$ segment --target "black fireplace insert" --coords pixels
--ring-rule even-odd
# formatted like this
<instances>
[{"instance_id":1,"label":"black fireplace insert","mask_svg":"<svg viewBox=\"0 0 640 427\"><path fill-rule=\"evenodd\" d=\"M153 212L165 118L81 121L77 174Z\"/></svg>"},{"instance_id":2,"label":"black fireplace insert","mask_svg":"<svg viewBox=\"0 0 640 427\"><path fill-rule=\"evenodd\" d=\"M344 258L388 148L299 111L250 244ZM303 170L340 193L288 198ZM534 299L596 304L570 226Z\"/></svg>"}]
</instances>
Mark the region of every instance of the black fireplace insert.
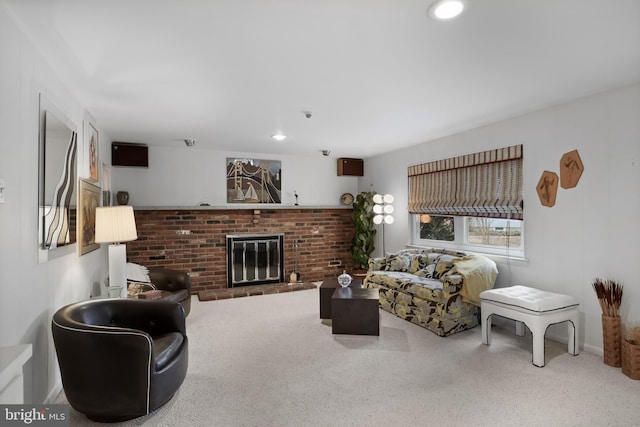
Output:
<instances>
[{"instance_id":1,"label":"black fireplace insert","mask_svg":"<svg viewBox=\"0 0 640 427\"><path fill-rule=\"evenodd\" d=\"M284 234L254 234L226 235L227 263L227 288L243 286L284 282Z\"/></svg>"}]
</instances>

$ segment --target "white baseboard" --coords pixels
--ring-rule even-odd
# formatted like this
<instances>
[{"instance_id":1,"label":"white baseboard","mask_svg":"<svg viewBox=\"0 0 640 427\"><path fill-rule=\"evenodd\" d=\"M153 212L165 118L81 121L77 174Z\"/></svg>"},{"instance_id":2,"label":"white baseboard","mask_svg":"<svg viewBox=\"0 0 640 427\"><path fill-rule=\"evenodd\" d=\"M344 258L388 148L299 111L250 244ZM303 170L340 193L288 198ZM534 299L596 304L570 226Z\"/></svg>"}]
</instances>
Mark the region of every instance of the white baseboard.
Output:
<instances>
[{"instance_id":1,"label":"white baseboard","mask_svg":"<svg viewBox=\"0 0 640 427\"><path fill-rule=\"evenodd\" d=\"M49 393L46 398L44 404L53 404L62 390L63 390L61 381L57 381L54 385Z\"/></svg>"}]
</instances>

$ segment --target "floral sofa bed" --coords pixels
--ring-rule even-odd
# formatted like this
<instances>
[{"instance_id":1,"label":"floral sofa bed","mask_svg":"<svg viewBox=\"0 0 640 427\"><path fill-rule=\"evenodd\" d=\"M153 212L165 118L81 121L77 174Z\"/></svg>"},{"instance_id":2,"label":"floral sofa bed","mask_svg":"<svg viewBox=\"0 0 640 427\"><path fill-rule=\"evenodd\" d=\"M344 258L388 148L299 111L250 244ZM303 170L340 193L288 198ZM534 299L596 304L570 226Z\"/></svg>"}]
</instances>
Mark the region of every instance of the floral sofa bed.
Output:
<instances>
[{"instance_id":1,"label":"floral sofa bed","mask_svg":"<svg viewBox=\"0 0 640 427\"><path fill-rule=\"evenodd\" d=\"M480 255L441 249L430 248L428 249L408 249L383 257L370 259L368 272L363 282L364 288L378 288L381 308L395 315L425 328L440 336L446 336L478 326L478 309L480 302L478 295L481 291L492 288L498 273L495 263L491 260Z\"/></svg>"}]
</instances>

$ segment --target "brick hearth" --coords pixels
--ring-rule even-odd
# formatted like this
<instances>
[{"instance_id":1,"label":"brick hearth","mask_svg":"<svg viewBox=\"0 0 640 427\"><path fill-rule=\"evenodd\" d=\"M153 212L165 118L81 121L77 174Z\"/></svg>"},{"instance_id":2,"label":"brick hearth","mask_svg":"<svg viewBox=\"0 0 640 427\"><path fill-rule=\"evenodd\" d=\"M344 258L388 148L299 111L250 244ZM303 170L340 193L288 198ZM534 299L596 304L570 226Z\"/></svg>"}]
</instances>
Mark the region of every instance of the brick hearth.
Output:
<instances>
[{"instance_id":1,"label":"brick hearth","mask_svg":"<svg viewBox=\"0 0 640 427\"><path fill-rule=\"evenodd\" d=\"M308 283L339 275L343 269L352 270L351 245L354 229L351 217L352 210L343 208L288 208L266 209L234 209L199 208L195 209L134 209L139 239L127 243L128 261L149 267L160 266L187 271L192 277L192 293L216 289L226 289L226 234L285 233L284 246L285 252L284 269L286 277L294 268L294 242L298 240L298 267L303 281Z\"/></svg>"},{"instance_id":2,"label":"brick hearth","mask_svg":"<svg viewBox=\"0 0 640 427\"><path fill-rule=\"evenodd\" d=\"M295 291L313 289L317 289L316 285L312 283L297 283L293 284L283 283L278 284L271 284L244 286L240 287L221 289L208 290L198 292L199 301L205 301L218 300L242 297L258 295L264 295L291 292Z\"/></svg>"}]
</instances>

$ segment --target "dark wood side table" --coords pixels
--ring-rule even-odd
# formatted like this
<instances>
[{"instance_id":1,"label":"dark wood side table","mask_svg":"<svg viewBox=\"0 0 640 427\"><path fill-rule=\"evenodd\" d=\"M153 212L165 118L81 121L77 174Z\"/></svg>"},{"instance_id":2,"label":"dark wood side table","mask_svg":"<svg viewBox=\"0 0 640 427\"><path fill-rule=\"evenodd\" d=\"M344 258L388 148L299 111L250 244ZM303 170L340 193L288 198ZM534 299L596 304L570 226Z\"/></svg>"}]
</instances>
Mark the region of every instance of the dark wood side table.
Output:
<instances>
[{"instance_id":1,"label":"dark wood side table","mask_svg":"<svg viewBox=\"0 0 640 427\"><path fill-rule=\"evenodd\" d=\"M350 286L345 288L337 288L332 296L332 334L371 335L379 336L379 293L378 289L370 289Z\"/></svg>"},{"instance_id":2,"label":"dark wood side table","mask_svg":"<svg viewBox=\"0 0 640 427\"><path fill-rule=\"evenodd\" d=\"M331 298L336 289L341 287L338 282L336 278L332 278L323 281L319 288L320 302L320 319L332 319L332 309L331 305L332 303ZM362 279L353 279L349 287L361 288L362 284Z\"/></svg>"}]
</instances>

